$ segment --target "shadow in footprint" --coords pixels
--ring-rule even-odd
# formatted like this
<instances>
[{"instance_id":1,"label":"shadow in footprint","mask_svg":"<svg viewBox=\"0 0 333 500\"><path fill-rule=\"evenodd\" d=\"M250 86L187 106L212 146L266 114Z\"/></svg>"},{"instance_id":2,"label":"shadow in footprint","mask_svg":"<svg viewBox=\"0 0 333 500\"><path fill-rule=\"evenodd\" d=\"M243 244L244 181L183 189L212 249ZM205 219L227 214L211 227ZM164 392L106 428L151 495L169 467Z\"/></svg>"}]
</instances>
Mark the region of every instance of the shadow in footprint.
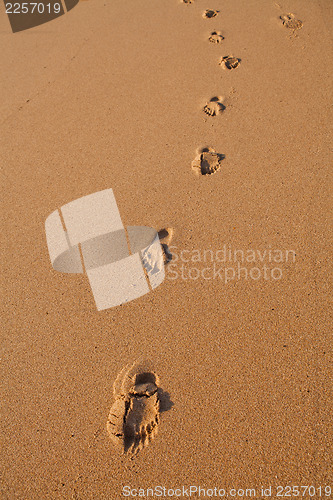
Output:
<instances>
[{"instance_id":1,"label":"shadow in footprint","mask_svg":"<svg viewBox=\"0 0 333 500\"><path fill-rule=\"evenodd\" d=\"M192 169L197 173L204 175L211 175L217 172L220 168L222 160L225 159L225 155L216 152L214 148L210 147L205 147L197 150L197 155L195 159L192 163Z\"/></svg>"},{"instance_id":2,"label":"shadow in footprint","mask_svg":"<svg viewBox=\"0 0 333 500\"><path fill-rule=\"evenodd\" d=\"M203 109L204 112L209 116L216 116L221 113L226 109L226 106L222 103L223 97L219 96L218 96L211 98L209 102L207 102Z\"/></svg>"},{"instance_id":3,"label":"shadow in footprint","mask_svg":"<svg viewBox=\"0 0 333 500\"><path fill-rule=\"evenodd\" d=\"M224 36L222 35L220 31L213 31L210 35L208 40L212 43L214 43L218 44L222 42L223 39L224 41Z\"/></svg>"},{"instance_id":4,"label":"shadow in footprint","mask_svg":"<svg viewBox=\"0 0 333 500\"><path fill-rule=\"evenodd\" d=\"M115 400L110 410L107 423L107 429L111 439L114 443L122 448L124 453L128 453L133 456L149 444L156 435L160 421L161 404L160 397L160 393L163 397L162 408L169 409L171 402L167 394L162 391L159 385L159 378L153 369L152 362L140 358L130 367L126 366L118 375L114 384L114 394Z\"/></svg>"},{"instance_id":5,"label":"shadow in footprint","mask_svg":"<svg viewBox=\"0 0 333 500\"><path fill-rule=\"evenodd\" d=\"M158 233L164 256L164 264L166 265L173 259L172 254L169 249L169 246L172 240L174 232L172 228L162 228Z\"/></svg>"},{"instance_id":6,"label":"shadow in footprint","mask_svg":"<svg viewBox=\"0 0 333 500\"><path fill-rule=\"evenodd\" d=\"M210 19L216 17L220 11L218 10L214 10L208 9L203 13L203 17L206 19Z\"/></svg>"},{"instance_id":7,"label":"shadow in footprint","mask_svg":"<svg viewBox=\"0 0 333 500\"><path fill-rule=\"evenodd\" d=\"M303 22L295 18L294 14L290 13L280 16L281 21L282 19L282 24L287 28L293 31L295 31L302 28L303 26Z\"/></svg>"},{"instance_id":8,"label":"shadow in footprint","mask_svg":"<svg viewBox=\"0 0 333 500\"><path fill-rule=\"evenodd\" d=\"M237 68L240 64L242 59L234 57L231 55L229 55L227 56L222 57L219 63L223 68L224 69L226 69L231 70Z\"/></svg>"}]
</instances>

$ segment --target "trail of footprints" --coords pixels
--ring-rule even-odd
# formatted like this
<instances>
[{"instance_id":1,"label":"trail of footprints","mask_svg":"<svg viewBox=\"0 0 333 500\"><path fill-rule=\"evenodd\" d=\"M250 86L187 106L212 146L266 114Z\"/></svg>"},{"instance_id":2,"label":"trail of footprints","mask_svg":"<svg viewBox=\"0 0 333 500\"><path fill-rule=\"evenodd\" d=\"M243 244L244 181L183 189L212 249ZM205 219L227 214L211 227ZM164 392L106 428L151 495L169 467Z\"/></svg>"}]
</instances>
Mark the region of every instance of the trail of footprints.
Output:
<instances>
[{"instance_id":1,"label":"trail of footprints","mask_svg":"<svg viewBox=\"0 0 333 500\"><path fill-rule=\"evenodd\" d=\"M208 147L198 151L195 159L192 163L192 168L196 173L200 172L203 175L210 175L217 172L220 168L221 161L224 156L215 152L214 148ZM213 97L204 105L203 109L204 113L210 117L215 117L222 113L226 108L222 103L222 97ZM301 29L303 25L302 21L295 18L294 14L289 13L280 16L283 25L294 33L297 30ZM231 71L238 68L241 62L241 59L232 55L227 55L220 58L219 65L225 70ZM210 43L219 44L225 39L221 32L222 31L213 30L208 39ZM211 9L207 9L202 13L202 17L207 20L216 18L220 11ZM194 0L182 0L183 3L190 4L194 2ZM281 8L277 3L276 5Z\"/></svg>"},{"instance_id":2,"label":"trail of footprints","mask_svg":"<svg viewBox=\"0 0 333 500\"><path fill-rule=\"evenodd\" d=\"M159 380L150 362L140 359L131 366L123 369L118 376L114 384L114 402L110 410L107 423L107 430L113 442L121 448L123 452L133 456L149 444L156 435L160 421L161 403ZM217 153L213 147L206 147L197 149L195 158L191 165L194 172L198 175L211 175L219 171L224 155ZM222 96L214 96L203 106L203 112L210 117L215 117L221 114L225 109ZM303 22L295 18L294 14L289 13L280 16L283 25L294 33L297 30L302 29ZM219 65L224 69L230 71L239 67L241 59L229 54L220 58ZM172 237L172 230L168 228L159 232L159 238L164 241L165 263L170 256L167 250L167 245ZM211 32L208 39L210 43L219 44L225 39L221 32L216 30ZM208 9L202 15L204 19L211 19L218 16L219 11ZM186 4L192 4L195 0L181 0Z\"/></svg>"},{"instance_id":3,"label":"trail of footprints","mask_svg":"<svg viewBox=\"0 0 333 500\"><path fill-rule=\"evenodd\" d=\"M209 147L199 149L195 158L192 163L192 168L196 173L200 173L202 175L211 175L220 169L222 159L224 158L224 155L217 153L214 148ZM222 101L224 100L220 95L212 98L204 105L203 110L208 117L216 117L222 113L226 108ZM230 71L237 68L242 60L231 55L227 55L220 59L219 64L222 68ZM220 30L213 30L208 39L210 43L219 44L225 39ZM219 15L220 11L213 9L207 9L202 13L202 17L207 20L214 19ZM190 4L194 3L194 0L180 0L186 4Z\"/></svg>"},{"instance_id":4,"label":"trail of footprints","mask_svg":"<svg viewBox=\"0 0 333 500\"><path fill-rule=\"evenodd\" d=\"M219 171L224 155L217 153L213 147L207 147L197 150L197 154L192 163L192 168L196 174L203 175L211 175ZM223 102L223 96L217 96L212 98L204 105L203 110L208 117L216 117L222 113L226 108ZM226 70L234 70L240 65L241 59L233 56L234 55L227 55L220 58L219 65ZM225 39L221 31L213 30L208 39L210 43L219 44ZM211 9L207 9L203 12L202 17L207 20L213 19L217 17L220 11Z\"/></svg>"}]
</instances>

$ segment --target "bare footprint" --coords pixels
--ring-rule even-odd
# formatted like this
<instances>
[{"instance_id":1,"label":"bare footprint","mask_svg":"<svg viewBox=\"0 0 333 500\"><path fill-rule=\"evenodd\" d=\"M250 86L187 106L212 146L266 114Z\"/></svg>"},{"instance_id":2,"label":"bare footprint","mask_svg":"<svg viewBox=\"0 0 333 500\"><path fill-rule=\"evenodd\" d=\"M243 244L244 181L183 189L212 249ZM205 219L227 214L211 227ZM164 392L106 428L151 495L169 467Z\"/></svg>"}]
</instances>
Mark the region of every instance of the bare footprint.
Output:
<instances>
[{"instance_id":1,"label":"bare footprint","mask_svg":"<svg viewBox=\"0 0 333 500\"><path fill-rule=\"evenodd\" d=\"M216 10L212 10L208 9L203 13L203 17L207 19L213 18L217 16L220 11Z\"/></svg>"},{"instance_id":2,"label":"bare footprint","mask_svg":"<svg viewBox=\"0 0 333 500\"><path fill-rule=\"evenodd\" d=\"M224 38L221 33L220 31L213 31L210 36L209 39L209 40L211 43L215 43L217 44L221 43Z\"/></svg>"},{"instance_id":3,"label":"bare footprint","mask_svg":"<svg viewBox=\"0 0 333 500\"><path fill-rule=\"evenodd\" d=\"M118 376L114 384L114 393L115 401L111 408L108 418L107 425L107 429L112 441L122 448L124 453L128 453L134 455L144 448L156 435L159 422L160 406L160 401L158 393L158 387L159 381L157 376L153 371L151 363L140 359L130 367L125 367Z\"/></svg>"},{"instance_id":4,"label":"bare footprint","mask_svg":"<svg viewBox=\"0 0 333 500\"><path fill-rule=\"evenodd\" d=\"M212 117L216 116L221 113L226 109L224 105L222 104L223 98L222 96L217 96L212 98L209 102L207 102L203 109L203 110L208 116L212 116Z\"/></svg>"},{"instance_id":5,"label":"bare footprint","mask_svg":"<svg viewBox=\"0 0 333 500\"><path fill-rule=\"evenodd\" d=\"M192 169L197 173L203 175L210 175L215 173L219 170L221 165L221 161L224 159L224 155L216 153L215 149L211 147L206 147L198 150L197 155L195 159L192 163Z\"/></svg>"},{"instance_id":6,"label":"bare footprint","mask_svg":"<svg viewBox=\"0 0 333 500\"><path fill-rule=\"evenodd\" d=\"M158 234L161 244L164 256L164 264L168 264L172 259L172 255L169 249L169 246L172 240L174 233L174 229L169 227L162 229L158 232Z\"/></svg>"},{"instance_id":7,"label":"bare footprint","mask_svg":"<svg viewBox=\"0 0 333 500\"><path fill-rule=\"evenodd\" d=\"M294 14L290 13L280 16L280 18L284 26L287 28L292 30L295 31L302 28L304 26L303 25L302 21L295 19L295 18Z\"/></svg>"},{"instance_id":8,"label":"bare footprint","mask_svg":"<svg viewBox=\"0 0 333 500\"><path fill-rule=\"evenodd\" d=\"M232 70L238 67L241 61L241 59L233 57L234 56L228 55L230 56L226 56L222 57L219 63L224 69Z\"/></svg>"}]
</instances>

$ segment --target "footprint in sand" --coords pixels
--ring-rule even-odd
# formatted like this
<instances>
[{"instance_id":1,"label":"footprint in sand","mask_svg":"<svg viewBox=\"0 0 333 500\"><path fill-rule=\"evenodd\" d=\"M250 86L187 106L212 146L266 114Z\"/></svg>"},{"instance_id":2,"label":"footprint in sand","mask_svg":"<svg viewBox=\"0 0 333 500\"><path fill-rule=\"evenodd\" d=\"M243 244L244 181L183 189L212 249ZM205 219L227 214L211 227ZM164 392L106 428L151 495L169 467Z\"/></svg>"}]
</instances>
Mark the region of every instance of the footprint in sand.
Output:
<instances>
[{"instance_id":1,"label":"footprint in sand","mask_svg":"<svg viewBox=\"0 0 333 500\"><path fill-rule=\"evenodd\" d=\"M215 173L219 170L221 165L221 161L224 159L224 155L217 153L214 148L210 147L205 147L197 150L197 155L192 164L192 168L197 174L206 175L210 175Z\"/></svg>"},{"instance_id":2,"label":"footprint in sand","mask_svg":"<svg viewBox=\"0 0 333 500\"><path fill-rule=\"evenodd\" d=\"M295 18L294 14L290 13L280 16L281 21L282 19L282 24L287 28L292 30L295 31L302 28L303 26L303 22Z\"/></svg>"},{"instance_id":3,"label":"footprint in sand","mask_svg":"<svg viewBox=\"0 0 333 500\"><path fill-rule=\"evenodd\" d=\"M160 230L158 233L163 252L164 259L164 263L165 265L169 263L172 259L172 255L169 249L169 246L172 240L174 233L174 232L173 228L168 227Z\"/></svg>"},{"instance_id":4,"label":"footprint in sand","mask_svg":"<svg viewBox=\"0 0 333 500\"><path fill-rule=\"evenodd\" d=\"M157 376L154 372L151 363L143 360L139 360L130 367L126 366L119 374L114 384L114 393L115 401L111 408L108 418L107 425L107 429L112 441L122 448L124 453L128 453L134 455L144 448L156 435L159 422L160 410L160 399L158 389L159 381Z\"/></svg>"},{"instance_id":5,"label":"footprint in sand","mask_svg":"<svg viewBox=\"0 0 333 500\"><path fill-rule=\"evenodd\" d=\"M212 116L212 117L216 116L221 113L227 108L222 104L223 98L222 96L217 96L212 98L209 102L207 102L203 109L203 110L208 116Z\"/></svg>"},{"instance_id":6,"label":"footprint in sand","mask_svg":"<svg viewBox=\"0 0 333 500\"><path fill-rule=\"evenodd\" d=\"M224 69L232 70L238 67L241 61L241 59L234 57L231 55L227 56L222 57L219 63L223 68Z\"/></svg>"},{"instance_id":7,"label":"footprint in sand","mask_svg":"<svg viewBox=\"0 0 333 500\"><path fill-rule=\"evenodd\" d=\"M221 33L220 31L213 31L209 37L209 41L212 43L216 43L217 44L221 43L224 38Z\"/></svg>"},{"instance_id":8,"label":"footprint in sand","mask_svg":"<svg viewBox=\"0 0 333 500\"><path fill-rule=\"evenodd\" d=\"M203 13L203 18L208 19L210 19L216 17L220 11L216 10L212 10L208 9Z\"/></svg>"}]
</instances>

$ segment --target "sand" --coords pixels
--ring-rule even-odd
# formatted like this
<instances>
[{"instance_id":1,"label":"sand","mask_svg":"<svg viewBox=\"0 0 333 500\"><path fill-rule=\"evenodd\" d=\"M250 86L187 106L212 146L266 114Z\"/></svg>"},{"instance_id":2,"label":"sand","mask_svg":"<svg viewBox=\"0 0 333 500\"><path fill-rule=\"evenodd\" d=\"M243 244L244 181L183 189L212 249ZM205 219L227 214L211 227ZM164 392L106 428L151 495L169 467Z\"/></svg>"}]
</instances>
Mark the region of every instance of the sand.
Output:
<instances>
[{"instance_id":1,"label":"sand","mask_svg":"<svg viewBox=\"0 0 333 500\"><path fill-rule=\"evenodd\" d=\"M278 486L309 485L325 487L331 481L330 464L331 435L329 366L331 337L329 314L330 156L332 5L329 0L245 1L197 0L187 5L177 0L88 0L54 21L14 35L2 10L0 33L2 48L1 150L2 178L4 316L1 349L2 380L1 425L1 499L124 499L122 487L145 488L161 485L171 489L193 486L229 490L255 488L258 499L262 488L272 486L271 498L275 498ZM167 278L156 290L125 305L97 312L86 275L62 274L51 268L43 226L49 214L71 200L112 187L124 224L175 229L171 247L174 258L167 266ZM121 370L141 356L151 359L169 403L168 408L161 412L156 437L133 458L115 448L105 426L114 401L113 384ZM190 166L202 149L211 147L224 158L214 175L202 175ZM221 97L224 108L214 117L202 111L213 97ZM280 16L291 13L304 25L295 31L284 26ZM241 60L237 68L230 70L218 64L228 55ZM214 30L224 37L219 44L208 41ZM203 19L205 9L219 10L217 17Z\"/></svg>"}]
</instances>

